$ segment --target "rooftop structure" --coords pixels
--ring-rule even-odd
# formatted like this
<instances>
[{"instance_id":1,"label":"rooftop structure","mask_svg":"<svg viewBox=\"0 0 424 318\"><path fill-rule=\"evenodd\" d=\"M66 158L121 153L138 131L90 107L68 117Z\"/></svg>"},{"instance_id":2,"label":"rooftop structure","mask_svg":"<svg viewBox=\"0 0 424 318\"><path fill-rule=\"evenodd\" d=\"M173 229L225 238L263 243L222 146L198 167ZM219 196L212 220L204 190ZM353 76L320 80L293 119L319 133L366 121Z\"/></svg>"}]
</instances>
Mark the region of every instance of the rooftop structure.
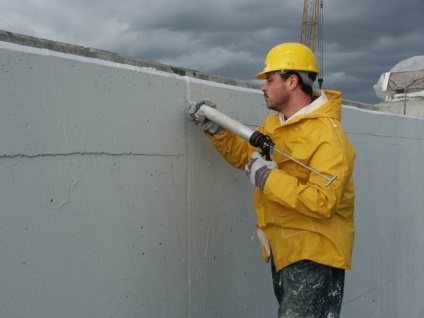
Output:
<instances>
[{"instance_id":1,"label":"rooftop structure","mask_svg":"<svg viewBox=\"0 0 424 318\"><path fill-rule=\"evenodd\" d=\"M381 103L378 106L381 111L389 112L420 117L424 117L424 55L409 58L398 63L388 72L383 73L374 88L376 95L385 101Z\"/></svg>"}]
</instances>

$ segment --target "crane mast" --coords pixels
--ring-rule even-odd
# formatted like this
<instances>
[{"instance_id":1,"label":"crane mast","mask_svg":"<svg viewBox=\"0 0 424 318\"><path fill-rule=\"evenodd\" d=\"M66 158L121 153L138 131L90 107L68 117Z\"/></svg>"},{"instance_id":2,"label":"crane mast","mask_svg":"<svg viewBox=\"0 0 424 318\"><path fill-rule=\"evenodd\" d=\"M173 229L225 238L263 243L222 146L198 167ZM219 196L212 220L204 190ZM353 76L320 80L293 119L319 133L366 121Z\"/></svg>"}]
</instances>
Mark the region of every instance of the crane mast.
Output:
<instances>
[{"instance_id":1,"label":"crane mast","mask_svg":"<svg viewBox=\"0 0 424 318\"><path fill-rule=\"evenodd\" d=\"M318 51L316 55L319 61L318 63L321 71L318 80L319 88L322 89L323 79L323 32L322 28L323 20L323 0L304 0L304 4L302 26L301 38L300 42L308 47L315 53L317 42L318 37Z\"/></svg>"},{"instance_id":2,"label":"crane mast","mask_svg":"<svg viewBox=\"0 0 424 318\"><path fill-rule=\"evenodd\" d=\"M318 26L319 6L319 0L304 0L304 5L302 25L301 39L301 43L307 46L315 53Z\"/></svg>"}]
</instances>

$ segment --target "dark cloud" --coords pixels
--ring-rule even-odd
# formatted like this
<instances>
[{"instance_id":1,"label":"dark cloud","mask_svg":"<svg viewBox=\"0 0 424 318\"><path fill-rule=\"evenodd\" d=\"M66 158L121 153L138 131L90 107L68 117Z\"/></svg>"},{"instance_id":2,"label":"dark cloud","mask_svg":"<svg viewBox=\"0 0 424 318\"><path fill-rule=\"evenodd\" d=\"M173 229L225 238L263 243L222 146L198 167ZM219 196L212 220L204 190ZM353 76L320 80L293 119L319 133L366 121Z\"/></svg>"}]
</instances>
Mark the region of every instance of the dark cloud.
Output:
<instances>
[{"instance_id":1,"label":"dark cloud","mask_svg":"<svg viewBox=\"0 0 424 318\"><path fill-rule=\"evenodd\" d=\"M355 100L373 103L381 102L374 93L373 86L377 82L381 74L388 71L401 60L424 53L424 32L424 25L422 21L422 12L424 12L424 1L420 0L402 1L387 1L383 2L375 0L350 2L348 8L343 1L325 1L324 14L324 65L326 73L330 78L327 84L343 91L345 98ZM331 75L339 71L345 72L345 79L332 80Z\"/></svg>"},{"instance_id":2,"label":"dark cloud","mask_svg":"<svg viewBox=\"0 0 424 318\"><path fill-rule=\"evenodd\" d=\"M40 0L36 3L28 0L16 0L5 5L0 13L1 29L34 36L107 50L133 58L169 64L173 66L192 69L221 76L253 81L254 74L261 70L265 56L270 48L281 42L298 42L300 38L303 6L303 1L291 1L271 0L264 2L249 0L219 0L213 1L177 0L173 1L163 0L150 1L130 0L119 2L110 0L90 1ZM341 90L346 99L372 103L380 102L373 89L382 73L388 71L400 61L424 53L424 24L422 20L424 0L393 1L367 0L346 1L334 0L323 0L323 63L322 68L324 80L323 88Z\"/></svg>"}]
</instances>

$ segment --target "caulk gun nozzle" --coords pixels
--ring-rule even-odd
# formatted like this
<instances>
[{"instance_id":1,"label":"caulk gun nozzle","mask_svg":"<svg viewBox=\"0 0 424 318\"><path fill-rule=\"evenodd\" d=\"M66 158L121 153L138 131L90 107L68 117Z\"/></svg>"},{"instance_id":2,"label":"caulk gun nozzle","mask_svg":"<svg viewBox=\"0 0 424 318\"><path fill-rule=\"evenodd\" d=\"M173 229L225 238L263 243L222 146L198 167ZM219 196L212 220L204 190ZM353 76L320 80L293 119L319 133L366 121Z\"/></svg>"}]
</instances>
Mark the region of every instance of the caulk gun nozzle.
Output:
<instances>
[{"instance_id":1,"label":"caulk gun nozzle","mask_svg":"<svg viewBox=\"0 0 424 318\"><path fill-rule=\"evenodd\" d=\"M197 102L192 102L195 103L197 111L202 105L206 104L205 103L204 100L202 100L198 102L196 103Z\"/></svg>"}]
</instances>

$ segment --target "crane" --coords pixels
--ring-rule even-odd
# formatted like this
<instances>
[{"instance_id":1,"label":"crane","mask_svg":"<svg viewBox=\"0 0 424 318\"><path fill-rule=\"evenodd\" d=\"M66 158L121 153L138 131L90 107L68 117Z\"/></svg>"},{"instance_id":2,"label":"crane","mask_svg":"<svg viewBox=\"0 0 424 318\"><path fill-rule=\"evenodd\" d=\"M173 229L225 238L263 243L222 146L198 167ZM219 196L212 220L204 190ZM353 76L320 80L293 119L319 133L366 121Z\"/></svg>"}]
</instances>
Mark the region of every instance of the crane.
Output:
<instances>
[{"instance_id":1,"label":"crane","mask_svg":"<svg viewBox=\"0 0 424 318\"><path fill-rule=\"evenodd\" d=\"M323 81L322 75L323 73L323 63L322 58L323 54L322 41L322 26L323 4L323 0L304 0L304 4L302 25L301 38L300 43L301 43L307 46L314 52L315 52L318 37L318 51L316 55L319 57L319 66L321 71L320 76L318 79L319 87L321 88ZM319 22L319 15L321 20L319 24Z\"/></svg>"}]
</instances>

